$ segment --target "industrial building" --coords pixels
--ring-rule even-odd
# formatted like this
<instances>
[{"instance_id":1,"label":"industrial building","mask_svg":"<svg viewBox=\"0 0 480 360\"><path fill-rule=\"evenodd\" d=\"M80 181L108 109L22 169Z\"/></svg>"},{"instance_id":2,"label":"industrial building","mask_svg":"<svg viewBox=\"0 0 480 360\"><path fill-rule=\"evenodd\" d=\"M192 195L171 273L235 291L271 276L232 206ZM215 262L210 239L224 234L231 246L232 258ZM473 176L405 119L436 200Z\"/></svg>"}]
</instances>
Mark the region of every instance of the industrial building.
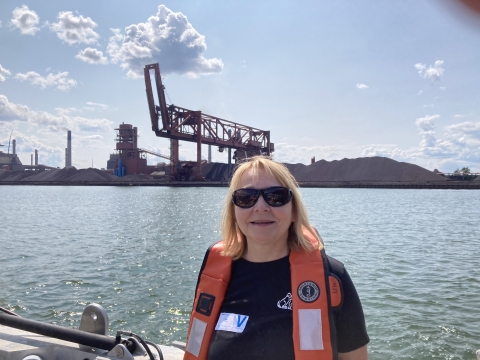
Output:
<instances>
[{"instance_id":1,"label":"industrial building","mask_svg":"<svg viewBox=\"0 0 480 360\"><path fill-rule=\"evenodd\" d=\"M21 171L28 170L39 171L41 172L47 169L57 169L54 167L48 166L39 163L39 154L38 149L34 149L34 154L31 154L31 161L30 165L23 165L18 156L16 152L16 141L14 138L11 142L12 147L12 151L10 154L10 141L7 149L7 153L0 151L0 169L14 171ZM71 131L68 131L67 136L67 147L65 150L65 167L71 167L72 161L71 138ZM0 145L0 147L5 147L4 145Z\"/></svg>"},{"instance_id":2,"label":"industrial building","mask_svg":"<svg viewBox=\"0 0 480 360\"><path fill-rule=\"evenodd\" d=\"M116 145L116 151L119 153L110 154L110 160L107 161L107 169L113 169L113 174L117 176L121 176L137 174L141 174L148 175L159 170L159 167L154 165L147 165L147 153L170 161L170 157L149 150L143 149L138 147L138 134L137 127L134 127L130 124L122 123L115 131L117 132ZM189 162L184 162L178 166L188 166ZM165 164L163 163L163 169L165 168Z\"/></svg>"},{"instance_id":3,"label":"industrial building","mask_svg":"<svg viewBox=\"0 0 480 360\"><path fill-rule=\"evenodd\" d=\"M107 166L106 169L109 170L113 170L116 168L118 159L119 158L119 154L113 153L115 154L110 154L110 158L107 162Z\"/></svg>"},{"instance_id":4,"label":"industrial building","mask_svg":"<svg viewBox=\"0 0 480 360\"><path fill-rule=\"evenodd\" d=\"M2 151L0 151L0 169L9 170L18 170L18 168L22 166L22 164L16 153L16 140L12 140L12 153L10 154L8 149L6 154ZM3 147L3 145L0 145L1 146Z\"/></svg>"}]
</instances>

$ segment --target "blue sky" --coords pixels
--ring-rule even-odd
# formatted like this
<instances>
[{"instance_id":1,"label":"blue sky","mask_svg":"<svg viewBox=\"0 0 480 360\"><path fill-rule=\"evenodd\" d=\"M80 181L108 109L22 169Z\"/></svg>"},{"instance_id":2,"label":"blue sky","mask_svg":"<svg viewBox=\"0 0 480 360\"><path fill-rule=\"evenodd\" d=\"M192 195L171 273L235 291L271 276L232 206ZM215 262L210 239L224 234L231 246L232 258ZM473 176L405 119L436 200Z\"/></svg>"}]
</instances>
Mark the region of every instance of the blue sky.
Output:
<instances>
[{"instance_id":1,"label":"blue sky","mask_svg":"<svg viewBox=\"0 0 480 360\"><path fill-rule=\"evenodd\" d=\"M40 164L63 167L67 128L73 131L73 165L79 168L91 166L104 167L115 146L115 128L123 122L137 126L140 132L139 146L169 155L169 140L155 137L150 126L142 69L145 64L160 62L169 101L179 106L270 131L277 161L309 164L311 158L331 160L377 155L417 164L432 170L452 171L465 165L480 173L480 103L478 86L480 78L480 21L454 2L426 0L380 1L248 1L155 1L128 2L104 0L92 1L21 1L1 0L0 8L0 143L7 145L12 129L21 161L29 164L31 152L38 148ZM181 159L196 160L195 143L181 142L180 153ZM226 154L213 150L213 161L227 162ZM162 159L148 157L152 164Z\"/></svg>"}]
</instances>

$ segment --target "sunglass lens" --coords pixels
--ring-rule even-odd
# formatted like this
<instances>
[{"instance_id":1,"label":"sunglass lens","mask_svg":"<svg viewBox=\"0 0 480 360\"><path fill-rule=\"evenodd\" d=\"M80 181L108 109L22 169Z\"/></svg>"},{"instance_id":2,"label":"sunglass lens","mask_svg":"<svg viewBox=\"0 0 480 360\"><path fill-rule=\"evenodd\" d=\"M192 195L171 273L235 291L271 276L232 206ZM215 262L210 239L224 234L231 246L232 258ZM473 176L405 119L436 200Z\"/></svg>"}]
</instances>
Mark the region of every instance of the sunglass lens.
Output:
<instances>
[{"instance_id":1,"label":"sunglass lens","mask_svg":"<svg viewBox=\"0 0 480 360\"><path fill-rule=\"evenodd\" d=\"M248 208L254 206L257 201L259 196L259 192L258 190L250 189L240 189L234 192L234 201L235 205L241 208Z\"/></svg>"},{"instance_id":2,"label":"sunglass lens","mask_svg":"<svg viewBox=\"0 0 480 360\"><path fill-rule=\"evenodd\" d=\"M291 198L290 191L288 188L278 187L273 187L275 188L265 189L264 192L264 196L266 203L270 206L276 207L285 205L289 202Z\"/></svg>"}]
</instances>

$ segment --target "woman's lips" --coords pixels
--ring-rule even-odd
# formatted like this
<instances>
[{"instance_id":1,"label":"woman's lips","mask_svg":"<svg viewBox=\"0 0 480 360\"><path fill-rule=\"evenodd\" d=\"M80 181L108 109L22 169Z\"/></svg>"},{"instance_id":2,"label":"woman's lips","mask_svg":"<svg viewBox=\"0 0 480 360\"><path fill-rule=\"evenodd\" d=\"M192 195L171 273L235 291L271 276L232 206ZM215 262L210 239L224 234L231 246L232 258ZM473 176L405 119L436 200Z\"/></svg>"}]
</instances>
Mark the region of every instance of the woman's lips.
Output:
<instances>
[{"instance_id":1,"label":"woman's lips","mask_svg":"<svg viewBox=\"0 0 480 360\"><path fill-rule=\"evenodd\" d=\"M260 220L256 221L252 221L251 224L256 225L262 226L266 226L274 223L274 221Z\"/></svg>"}]
</instances>

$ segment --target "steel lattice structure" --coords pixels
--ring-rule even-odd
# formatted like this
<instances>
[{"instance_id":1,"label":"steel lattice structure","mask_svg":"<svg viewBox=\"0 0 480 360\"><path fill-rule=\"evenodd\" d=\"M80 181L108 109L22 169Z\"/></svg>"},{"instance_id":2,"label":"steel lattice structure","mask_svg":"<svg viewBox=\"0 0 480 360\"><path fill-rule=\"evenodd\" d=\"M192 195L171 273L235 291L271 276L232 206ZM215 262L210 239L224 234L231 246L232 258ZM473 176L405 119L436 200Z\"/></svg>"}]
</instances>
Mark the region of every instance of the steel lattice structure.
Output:
<instances>
[{"instance_id":1,"label":"steel lattice structure","mask_svg":"<svg viewBox=\"0 0 480 360\"><path fill-rule=\"evenodd\" d=\"M168 105L165 100L164 87L161 80L159 63L144 66L144 73L146 90L152 128L157 136L171 139L170 153L172 177L174 175L179 161L178 152L178 140L197 142L197 166L196 177L201 179L201 144L218 146L220 152L224 149L236 149L234 156L236 163L245 158L257 155L270 155L274 150L274 144L270 142L270 131L266 131L205 114L200 111L189 110L175 105ZM153 69L154 75L158 105L156 105L152 84L151 75Z\"/></svg>"}]
</instances>

